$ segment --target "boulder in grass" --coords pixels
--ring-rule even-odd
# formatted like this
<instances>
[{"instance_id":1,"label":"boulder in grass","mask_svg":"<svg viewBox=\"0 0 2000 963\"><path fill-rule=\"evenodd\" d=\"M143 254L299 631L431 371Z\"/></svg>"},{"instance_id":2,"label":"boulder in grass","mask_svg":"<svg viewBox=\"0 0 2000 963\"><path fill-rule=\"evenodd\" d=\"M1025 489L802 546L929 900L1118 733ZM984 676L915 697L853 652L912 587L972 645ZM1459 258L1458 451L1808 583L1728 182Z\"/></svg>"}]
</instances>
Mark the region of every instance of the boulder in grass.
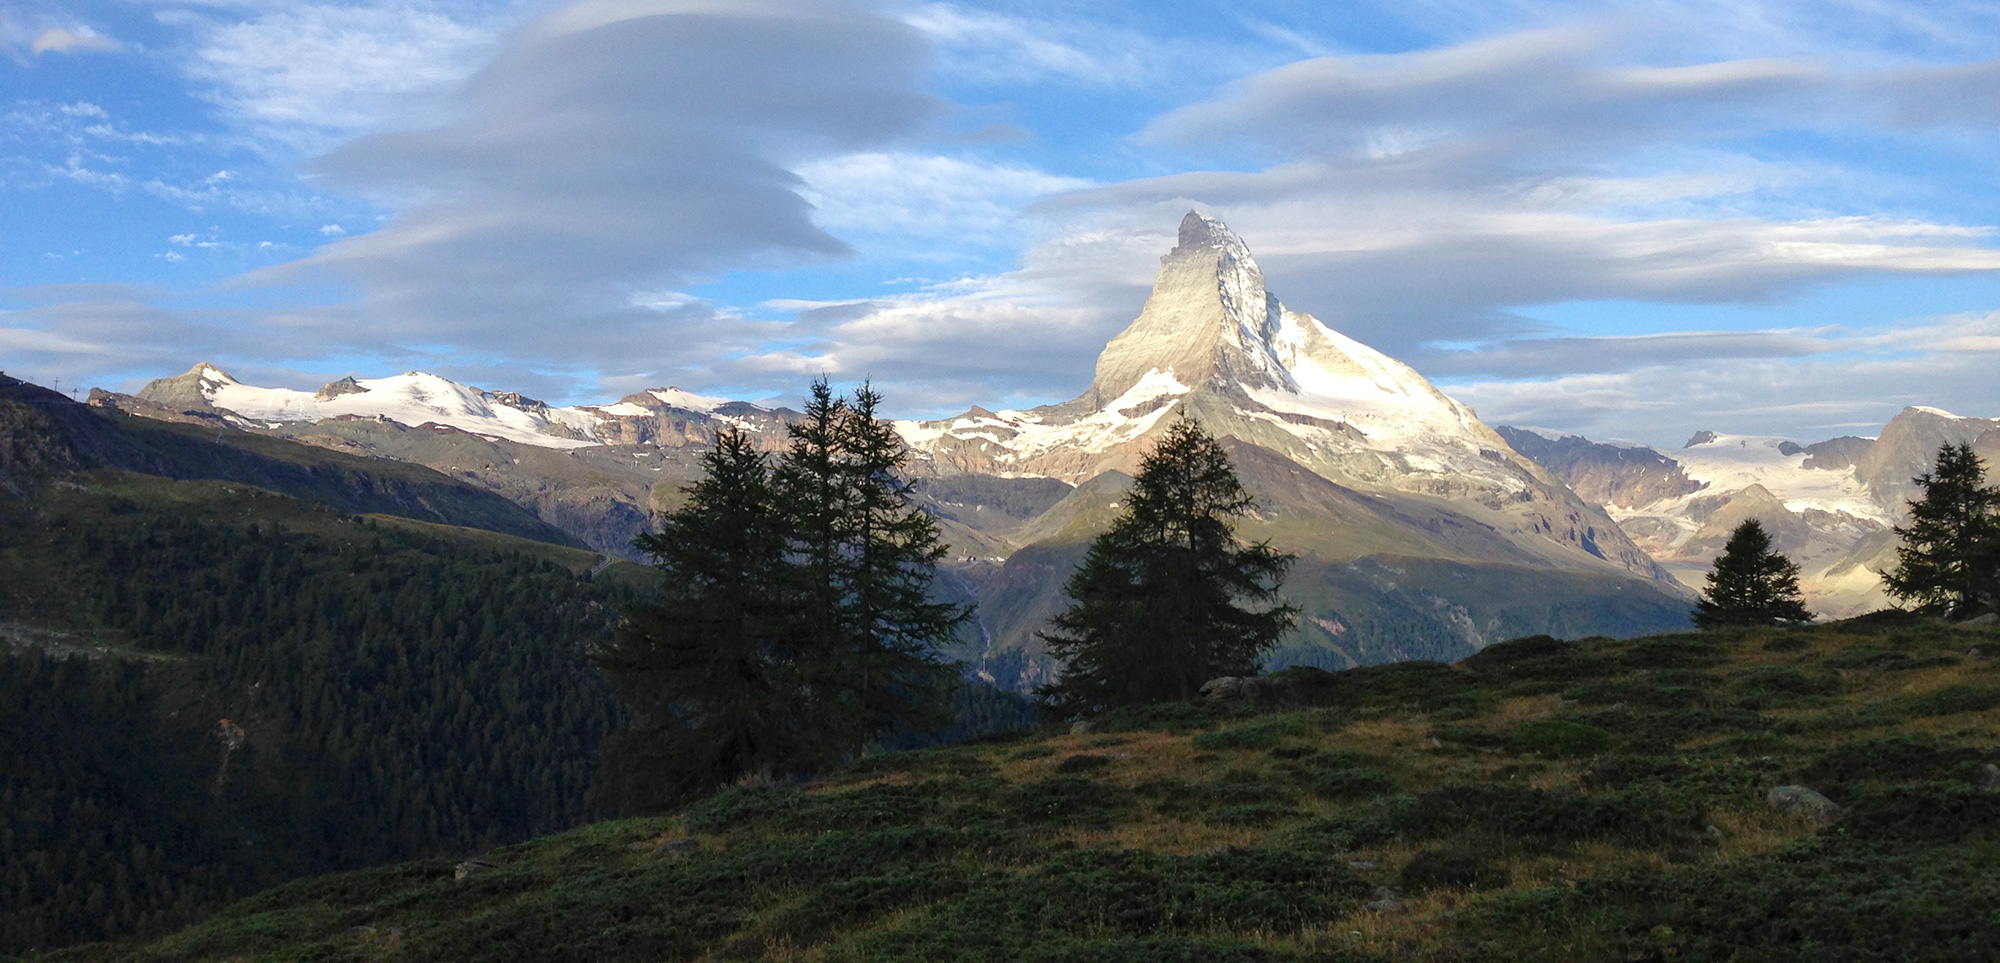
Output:
<instances>
[{"instance_id":1,"label":"boulder in grass","mask_svg":"<svg viewBox=\"0 0 2000 963\"><path fill-rule=\"evenodd\" d=\"M653 856L671 856L699 851L701 847L700 841L693 837L680 837L663 841L651 851Z\"/></svg>"},{"instance_id":2,"label":"boulder in grass","mask_svg":"<svg viewBox=\"0 0 2000 963\"><path fill-rule=\"evenodd\" d=\"M1767 803L1781 812L1808 816L1821 823L1829 823L1839 816L1842 808L1819 792L1804 786L1777 786L1767 794Z\"/></svg>"},{"instance_id":3,"label":"boulder in grass","mask_svg":"<svg viewBox=\"0 0 2000 963\"><path fill-rule=\"evenodd\" d=\"M498 868L497 864L485 860L469 859L456 864L454 868L454 880L462 881L470 877L490 872Z\"/></svg>"}]
</instances>

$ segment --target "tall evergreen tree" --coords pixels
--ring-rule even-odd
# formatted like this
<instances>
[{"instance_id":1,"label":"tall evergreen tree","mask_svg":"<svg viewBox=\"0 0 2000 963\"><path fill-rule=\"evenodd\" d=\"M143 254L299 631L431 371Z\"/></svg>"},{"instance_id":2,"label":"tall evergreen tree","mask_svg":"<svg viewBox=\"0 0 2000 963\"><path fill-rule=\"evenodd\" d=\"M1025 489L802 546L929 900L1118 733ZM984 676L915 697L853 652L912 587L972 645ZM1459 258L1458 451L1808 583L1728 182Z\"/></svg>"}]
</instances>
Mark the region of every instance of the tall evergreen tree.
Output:
<instances>
[{"instance_id":1,"label":"tall evergreen tree","mask_svg":"<svg viewBox=\"0 0 2000 963\"><path fill-rule=\"evenodd\" d=\"M664 518L658 533L639 535L634 543L653 558L662 583L659 602L630 609L611 641L590 655L636 718L633 727L613 736L605 751L605 781L611 795L628 811L658 809L705 793L749 773L782 771L801 765L812 753L815 731L796 695L799 669L786 519L779 514L770 468L738 428L719 433L715 448L703 456L704 476L687 489L687 503Z\"/></svg>"},{"instance_id":2,"label":"tall evergreen tree","mask_svg":"<svg viewBox=\"0 0 2000 963\"><path fill-rule=\"evenodd\" d=\"M1803 602L1797 579L1799 567L1784 555L1771 551L1772 540L1757 519L1747 519L1735 529L1709 575L1707 587L1694 612L1696 626L1705 630L1735 625L1769 625L1811 622L1813 617Z\"/></svg>"},{"instance_id":3,"label":"tall evergreen tree","mask_svg":"<svg viewBox=\"0 0 2000 963\"><path fill-rule=\"evenodd\" d=\"M866 382L856 390L837 437L844 467L846 624L851 650L845 654L845 687L857 713L854 737L858 746L892 728L922 730L946 721L955 666L939 658L938 650L951 642L958 627L972 615L969 608L931 598L937 562L947 553L935 518L915 506L912 486L901 474L908 460L908 448L889 422L876 417L881 395Z\"/></svg>"},{"instance_id":4,"label":"tall evergreen tree","mask_svg":"<svg viewBox=\"0 0 2000 963\"><path fill-rule=\"evenodd\" d=\"M1253 503L1236 476L1226 451L1190 418L1175 421L1159 444L1145 457L1126 499L1126 510L1093 543L1065 590L1072 603L1040 637L1063 664L1061 680L1042 689L1042 697L1061 712L1086 712L1117 705L1193 698L1202 684L1216 676L1255 672L1257 659L1295 623L1297 609L1287 603L1257 609L1249 606L1274 601L1292 558L1263 543L1244 545L1235 538L1231 520L1246 513Z\"/></svg>"},{"instance_id":5,"label":"tall evergreen tree","mask_svg":"<svg viewBox=\"0 0 2000 963\"><path fill-rule=\"evenodd\" d=\"M881 396L866 385L850 400L836 396L823 379L813 383L803 418L791 427L791 444L774 467L735 429L721 434L683 508L667 516L659 533L636 540L655 560L664 584L660 603L633 610L613 641L593 654L641 723L615 737L606 757L606 785L627 809L658 808L708 791L745 774L804 773L835 762L892 729L922 730L945 720L955 668L938 654L970 611L929 598L937 561L946 553L935 520L913 505L911 486L900 476L909 452L891 426L875 417Z\"/></svg>"},{"instance_id":6,"label":"tall evergreen tree","mask_svg":"<svg viewBox=\"0 0 2000 963\"><path fill-rule=\"evenodd\" d=\"M782 517L788 564L788 601L792 622L788 633L795 648L797 689L790 696L809 708L823 739L817 750L822 762L832 762L846 749L849 720L857 716L851 697L837 682L849 646L845 551L850 525L850 495L841 436L849 414L846 399L835 396L824 377L813 381L801 420L789 426L790 444L772 474L774 500Z\"/></svg>"},{"instance_id":7,"label":"tall evergreen tree","mask_svg":"<svg viewBox=\"0 0 2000 963\"><path fill-rule=\"evenodd\" d=\"M1924 494L1911 502L1908 524L1894 528L1902 543L1897 550L1898 565L1883 578L1889 592L1899 599L1914 602L1919 609L1958 619L2000 605L2000 541L2000 489L1984 485L1984 464L1967 444L1946 444L1939 449L1933 469L1913 479Z\"/></svg>"}]
</instances>

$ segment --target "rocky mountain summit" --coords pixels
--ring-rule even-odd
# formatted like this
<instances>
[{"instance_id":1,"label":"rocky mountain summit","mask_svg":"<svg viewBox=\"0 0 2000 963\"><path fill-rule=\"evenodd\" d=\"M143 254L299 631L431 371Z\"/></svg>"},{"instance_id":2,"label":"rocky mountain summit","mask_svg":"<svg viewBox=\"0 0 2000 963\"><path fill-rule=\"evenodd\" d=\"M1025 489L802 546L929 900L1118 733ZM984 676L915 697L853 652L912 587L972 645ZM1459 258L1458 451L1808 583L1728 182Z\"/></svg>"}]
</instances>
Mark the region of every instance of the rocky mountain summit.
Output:
<instances>
[{"instance_id":1,"label":"rocky mountain summit","mask_svg":"<svg viewBox=\"0 0 2000 963\"><path fill-rule=\"evenodd\" d=\"M1219 221L1190 212L1140 314L1101 352L1090 388L1070 402L1021 411L975 408L953 419L900 422L924 496L957 553L945 583L980 607L961 654L995 682L1031 688L1052 669L1035 636L1060 603L1062 585L1088 542L1115 515L1131 470L1172 418L1193 417L1226 445L1260 508L1242 531L1300 556L1286 590L1305 618L1277 662L1343 666L1404 658L1459 658L1494 640L1533 633L1631 635L1683 626L1691 595L1604 514L1411 368L1285 305L1270 290L1246 243ZM95 402L153 416L218 423L352 452L415 461L506 495L603 552L630 555L630 537L674 504L716 428L735 424L776 450L796 413L664 388L638 392L610 405L558 407L421 373L338 381L316 392L249 387L208 364L129 396L98 393Z\"/></svg>"},{"instance_id":2,"label":"rocky mountain summit","mask_svg":"<svg viewBox=\"0 0 2000 963\"><path fill-rule=\"evenodd\" d=\"M1245 243L1220 222L1191 211L1180 225L1179 244L1163 258L1157 282L1139 317L1104 348L1090 389L1071 402L1024 411L971 411L957 418L899 425L911 445L930 455L939 471L1044 476L1079 483L1104 472L1132 469L1168 418L1186 412L1214 434L1265 450L1351 491L1433 500L1555 565L1573 565L1586 558L1653 579L1663 574L1598 508L1579 498L1544 468L1515 452L1501 436L1407 365L1347 337L1308 314L1292 311L1266 289L1264 277Z\"/></svg>"}]
</instances>

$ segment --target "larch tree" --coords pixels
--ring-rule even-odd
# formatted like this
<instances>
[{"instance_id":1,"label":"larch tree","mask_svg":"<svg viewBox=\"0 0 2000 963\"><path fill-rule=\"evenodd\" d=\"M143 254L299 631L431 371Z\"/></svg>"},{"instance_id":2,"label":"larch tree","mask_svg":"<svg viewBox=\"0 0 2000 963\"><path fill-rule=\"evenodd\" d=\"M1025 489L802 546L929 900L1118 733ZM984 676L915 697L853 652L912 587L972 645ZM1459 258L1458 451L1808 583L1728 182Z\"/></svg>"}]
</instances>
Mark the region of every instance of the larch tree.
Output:
<instances>
[{"instance_id":1,"label":"larch tree","mask_svg":"<svg viewBox=\"0 0 2000 963\"><path fill-rule=\"evenodd\" d=\"M661 578L659 602L631 608L610 642L592 649L591 658L635 717L632 727L610 736L605 749L605 788L626 811L652 811L703 795L746 774L784 772L800 766L812 756L814 728L800 704L794 578L788 558L788 520L779 514L769 465L738 428L720 432L714 449L702 456L704 475L688 489L685 505L665 516L657 533L639 535L634 543L651 557Z\"/></svg>"},{"instance_id":2,"label":"larch tree","mask_svg":"<svg viewBox=\"0 0 2000 963\"><path fill-rule=\"evenodd\" d=\"M939 650L952 642L959 626L971 618L971 608L933 598L936 565L947 553L936 518L914 505L914 490L903 474L910 450L891 424L876 414L882 396L866 382L855 391L836 437L842 468L844 524L839 527L843 538L844 625L846 641L837 664L854 711L853 736L857 748L893 728L922 729L946 722L950 685L958 679L957 666L940 657Z\"/></svg>"},{"instance_id":3,"label":"larch tree","mask_svg":"<svg viewBox=\"0 0 2000 963\"><path fill-rule=\"evenodd\" d=\"M1912 479L1923 490L1920 498L1910 501L1908 522L1894 529L1901 540L1895 568L1883 577L1890 594L1923 610L1960 619L2000 605L2000 488L1984 485L1984 464L1968 444L1947 444L1940 447L1932 470Z\"/></svg>"},{"instance_id":4,"label":"larch tree","mask_svg":"<svg viewBox=\"0 0 2000 963\"><path fill-rule=\"evenodd\" d=\"M1142 462L1121 515L1092 544L1065 588L1070 604L1041 636L1050 653L1063 661L1060 679L1040 691L1048 705L1067 714L1087 713L1118 705L1189 699L1212 677L1255 672L1258 660L1296 622L1297 608L1278 602L1278 590L1293 558L1263 543L1243 544L1234 535L1233 522L1253 505L1222 446L1189 417L1176 421Z\"/></svg>"},{"instance_id":5,"label":"larch tree","mask_svg":"<svg viewBox=\"0 0 2000 963\"><path fill-rule=\"evenodd\" d=\"M1787 557L1771 550L1772 540L1757 519L1748 519L1737 526L1708 576L1706 591L1698 602L1693 617L1698 628L1711 629L1731 626L1809 623L1814 618L1804 604L1798 583L1799 567Z\"/></svg>"}]
</instances>

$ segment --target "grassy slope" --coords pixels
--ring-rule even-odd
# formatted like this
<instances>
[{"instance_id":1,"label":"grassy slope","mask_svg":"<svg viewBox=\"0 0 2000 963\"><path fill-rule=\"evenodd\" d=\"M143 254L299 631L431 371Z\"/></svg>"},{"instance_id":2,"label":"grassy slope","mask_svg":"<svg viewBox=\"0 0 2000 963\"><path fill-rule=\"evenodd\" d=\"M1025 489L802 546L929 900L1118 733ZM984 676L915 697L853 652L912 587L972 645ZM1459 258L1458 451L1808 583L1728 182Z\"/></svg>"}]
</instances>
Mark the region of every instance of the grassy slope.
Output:
<instances>
[{"instance_id":1,"label":"grassy slope","mask_svg":"<svg viewBox=\"0 0 2000 963\"><path fill-rule=\"evenodd\" d=\"M144 947L85 946L51 956L63 960L663 959L1428 960L1952 960L1990 957L1999 941L2000 791L1984 787L2000 727L2000 634L1881 616L1809 630L1502 644L1456 667L1406 662L1327 675L1295 670L1313 704L1260 714L1171 705L1101 720L1095 732L871 758L806 791L743 786L670 817L609 822L484 854L498 868L456 883L450 858L298 881L240 902L208 922ZM1807 783L1849 808L1828 826L1773 810L1764 799L1774 785ZM690 835L699 843L693 853L655 855L655 843ZM1403 891L1401 906L1369 908L1384 886Z\"/></svg>"}]
</instances>

